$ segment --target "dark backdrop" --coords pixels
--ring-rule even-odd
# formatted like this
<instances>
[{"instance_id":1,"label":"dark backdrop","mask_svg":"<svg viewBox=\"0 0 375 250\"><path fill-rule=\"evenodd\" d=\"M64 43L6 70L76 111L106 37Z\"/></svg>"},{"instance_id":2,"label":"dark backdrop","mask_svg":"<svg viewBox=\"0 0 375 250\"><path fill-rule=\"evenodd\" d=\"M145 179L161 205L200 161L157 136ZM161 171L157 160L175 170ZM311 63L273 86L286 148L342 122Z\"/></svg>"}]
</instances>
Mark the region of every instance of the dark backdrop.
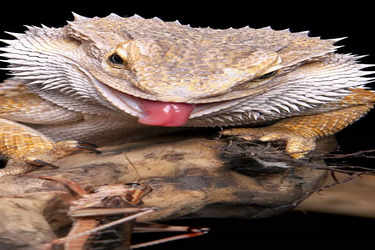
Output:
<instances>
[{"instance_id":1,"label":"dark backdrop","mask_svg":"<svg viewBox=\"0 0 375 250\"><path fill-rule=\"evenodd\" d=\"M363 3L356 1L342 1L335 3L331 1L301 1L297 2L287 1L277 3L266 1L255 3L255 1L215 1L211 2L197 1L176 1L172 2L150 1L139 1L135 3L123 1L94 1L86 2L78 1L74 3L61 1L32 1L25 3L7 1L7 5L2 5L0 12L0 38L10 38L1 31L20 32L24 30L23 25L35 25L60 26L64 25L66 20L72 20L71 11L87 16L104 16L112 12L125 16L137 14L147 18L157 16L164 20L173 21L177 19L182 23L198 27L226 28L231 27L237 28L245 26L258 27L271 26L276 29L282 29L289 28L293 31L311 30L311 35L326 38L349 37L339 44L346 46L339 51L349 53L369 55L361 61L375 64L375 40L373 22L373 8L370 1ZM373 239L371 233L375 225L375 220L351 217L310 213L305 214L299 213L290 213L276 217L252 221L228 219L222 220L202 220L175 222L179 224L188 224L200 226L210 226L213 230L206 236L190 240L186 240L149 249L189 249L193 247L201 249L221 247L225 244L235 249L251 249L254 243L261 239L264 246L276 242L282 246L287 246L291 243L279 240L293 240L294 245L297 239L311 240L330 239L344 240L349 239ZM371 112L368 116L338 134L338 139L343 150L348 151L375 148L373 132L373 123L375 119L375 112ZM0 79L5 79L5 72L0 72ZM362 160L365 164L372 165L370 161Z\"/></svg>"}]
</instances>

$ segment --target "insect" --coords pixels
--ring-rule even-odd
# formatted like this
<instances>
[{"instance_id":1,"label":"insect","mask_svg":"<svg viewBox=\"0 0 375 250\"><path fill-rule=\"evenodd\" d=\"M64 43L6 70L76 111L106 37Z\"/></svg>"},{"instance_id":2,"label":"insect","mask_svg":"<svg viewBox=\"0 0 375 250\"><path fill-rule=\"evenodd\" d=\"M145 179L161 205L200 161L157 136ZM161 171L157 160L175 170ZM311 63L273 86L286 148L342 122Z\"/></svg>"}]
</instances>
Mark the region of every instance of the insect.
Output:
<instances>
[{"instance_id":1,"label":"insect","mask_svg":"<svg viewBox=\"0 0 375 250\"><path fill-rule=\"evenodd\" d=\"M59 177L49 177L43 176L38 178L59 182L63 184L75 194L78 198L70 203L69 214L73 220L73 225L67 236L62 238L57 239L45 245L43 250L51 250L57 245L64 245L64 250L69 250L90 249L89 245L91 236L96 233L121 224L123 225L123 236L120 241L121 249L134 249L153 245L175 240L189 238L199 236L207 233L209 228L191 228L187 226L174 226L152 223L138 223L136 219L150 213L157 211L157 208L147 207L142 207L142 198L152 191L151 187L146 184L133 183L123 184L105 185L97 188L91 193L81 188L79 184L70 180ZM182 234L142 243L135 244L131 244L130 237L133 232L185 232ZM114 216L121 216L113 221L102 224L100 223Z\"/></svg>"}]
</instances>

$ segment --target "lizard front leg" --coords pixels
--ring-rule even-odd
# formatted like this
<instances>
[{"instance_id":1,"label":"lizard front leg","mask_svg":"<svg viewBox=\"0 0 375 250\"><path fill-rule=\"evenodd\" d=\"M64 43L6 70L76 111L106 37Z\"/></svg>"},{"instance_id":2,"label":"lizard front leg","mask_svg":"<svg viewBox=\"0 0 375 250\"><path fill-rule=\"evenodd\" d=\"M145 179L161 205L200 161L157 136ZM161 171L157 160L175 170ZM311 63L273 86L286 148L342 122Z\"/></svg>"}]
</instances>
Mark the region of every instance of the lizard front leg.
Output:
<instances>
[{"instance_id":1,"label":"lizard front leg","mask_svg":"<svg viewBox=\"0 0 375 250\"><path fill-rule=\"evenodd\" d=\"M317 139L326 136L334 134L346 127L361 117L373 108L375 100L375 93L368 90L360 89L353 89L352 94L347 96L338 104L332 104L342 108L333 111L312 115L300 116L284 119L272 125L261 128L239 128L229 129L222 131L222 135L234 135L246 140L274 141L278 140L282 140L286 141L286 152L294 158L302 158L308 153L315 149Z\"/></svg>"},{"instance_id":2,"label":"lizard front leg","mask_svg":"<svg viewBox=\"0 0 375 250\"><path fill-rule=\"evenodd\" d=\"M39 166L44 166L48 165L53 166L52 163L61 158L81 150L85 150L96 151L91 145L82 144L75 140L55 142L37 131L33 129L18 123L2 119L0 119L0 153L10 159L6 167L6 168L0 170L0 176L11 175L16 175L25 173Z\"/></svg>"},{"instance_id":3,"label":"lizard front leg","mask_svg":"<svg viewBox=\"0 0 375 250\"><path fill-rule=\"evenodd\" d=\"M15 175L24 173L32 169L37 166L50 165L55 161L65 156L82 149L95 150L91 145L83 144L73 140L54 142L53 140L32 128L12 120L17 120L22 122L39 123L45 123L50 124L54 122L58 123L80 119L72 112L63 110L63 109L54 105L47 103L36 95L28 91L23 85L13 81L8 81L0 85L0 153L10 159L6 168L0 170L0 177L6 175ZM59 117L57 121L52 116Z\"/></svg>"}]
</instances>

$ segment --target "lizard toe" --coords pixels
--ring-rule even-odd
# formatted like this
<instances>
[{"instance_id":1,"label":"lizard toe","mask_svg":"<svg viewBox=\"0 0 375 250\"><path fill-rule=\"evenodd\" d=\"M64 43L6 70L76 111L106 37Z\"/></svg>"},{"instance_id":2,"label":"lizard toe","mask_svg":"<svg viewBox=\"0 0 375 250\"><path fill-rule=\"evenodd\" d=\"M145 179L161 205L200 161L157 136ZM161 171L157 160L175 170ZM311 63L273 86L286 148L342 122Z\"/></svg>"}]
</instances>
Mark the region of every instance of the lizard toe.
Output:
<instances>
[{"instance_id":1,"label":"lizard toe","mask_svg":"<svg viewBox=\"0 0 375 250\"><path fill-rule=\"evenodd\" d=\"M82 142L78 141L77 145L75 146L79 149L91 152L97 154L101 154L102 152L96 148L98 147L98 146L94 144L86 142Z\"/></svg>"},{"instance_id":2,"label":"lizard toe","mask_svg":"<svg viewBox=\"0 0 375 250\"><path fill-rule=\"evenodd\" d=\"M260 141L265 142L282 141L286 141L286 146L285 150L287 154L293 158L297 159L302 158L308 153L315 149L316 144L315 142L315 138L307 138L293 132L286 128L279 128L275 129L271 127L267 127L263 128L237 128L225 130L221 132L221 135L230 136L235 136L242 139L249 141Z\"/></svg>"},{"instance_id":3,"label":"lizard toe","mask_svg":"<svg viewBox=\"0 0 375 250\"><path fill-rule=\"evenodd\" d=\"M53 152L60 158L66 155L67 155L80 151L87 151L99 154L102 152L98 150L96 145L90 143L82 142L74 140L67 140L63 141L60 141L56 143L55 143Z\"/></svg>"},{"instance_id":4,"label":"lizard toe","mask_svg":"<svg viewBox=\"0 0 375 250\"><path fill-rule=\"evenodd\" d=\"M235 136L249 141L258 140L260 137L264 136L263 129L261 128L235 128L231 129L227 129L220 132L220 135L225 136Z\"/></svg>"},{"instance_id":5,"label":"lizard toe","mask_svg":"<svg viewBox=\"0 0 375 250\"><path fill-rule=\"evenodd\" d=\"M315 139L311 138L305 138L301 136L294 136L289 138L286 142L286 151L292 158L299 159L304 157L309 153L315 149L316 145Z\"/></svg>"}]
</instances>

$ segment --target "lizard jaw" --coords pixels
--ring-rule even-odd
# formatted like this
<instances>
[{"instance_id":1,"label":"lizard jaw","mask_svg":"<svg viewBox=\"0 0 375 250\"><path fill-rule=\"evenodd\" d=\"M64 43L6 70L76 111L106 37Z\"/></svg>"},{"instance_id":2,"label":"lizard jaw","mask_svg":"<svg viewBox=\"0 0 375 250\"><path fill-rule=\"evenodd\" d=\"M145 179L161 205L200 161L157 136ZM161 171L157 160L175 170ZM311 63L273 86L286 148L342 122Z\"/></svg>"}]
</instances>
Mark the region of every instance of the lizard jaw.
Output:
<instances>
[{"instance_id":1,"label":"lizard jaw","mask_svg":"<svg viewBox=\"0 0 375 250\"><path fill-rule=\"evenodd\" d=\"M113 106L127 114L137 117L139 123L147 125L172 127L191 126L190 120L200 119L202 117L211 116L217 114L226 110L241 106L243 102L246 102L247 98L245 97L224 101L204 103L165 102L146 99L125 93L109 86L103 83L95 78L91 78L93 84L102 97Z\"/></svg>"},{"instance_id":2,"label":"lizard jaw","mask_svg":"<svg viewBox=\"0 0 375 250\"><path fill-rule=\"evenodd\" d=\"M188 121L190 116L194 109L195 105L193 104L173 102L165 102L148 100L123 93L103 84L98 81L95 81L95 85L104 98L113 105L121 110L134 116L138 117L138 122L142 124L156 126L175 127L184 126Z\"/></svg>"}]
</instances>

